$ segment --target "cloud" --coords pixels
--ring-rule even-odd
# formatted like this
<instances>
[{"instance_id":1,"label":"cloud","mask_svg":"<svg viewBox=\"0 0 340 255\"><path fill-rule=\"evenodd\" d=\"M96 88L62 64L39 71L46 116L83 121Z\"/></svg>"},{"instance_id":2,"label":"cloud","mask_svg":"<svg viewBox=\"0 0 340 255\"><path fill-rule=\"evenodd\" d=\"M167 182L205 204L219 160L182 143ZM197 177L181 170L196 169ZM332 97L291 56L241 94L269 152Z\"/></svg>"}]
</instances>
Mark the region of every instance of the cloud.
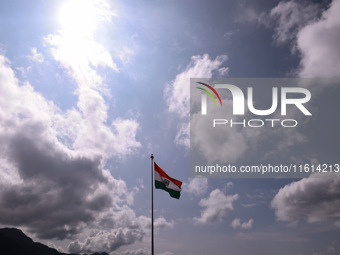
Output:
<instances>
[{"instance_id":1,"label":"cloud","mask_svg":"<svg viewBox=\"0 0 340 255\"><path fill-rule=\"evenodd\" d=\"M61 247L57 246L53 243L51 242L47 242L47 246L49 246L51 248L56 250L60 253L65 253L66 251Z\"/></svg>"},{"instance_id":2,"label":"cloud","mask_svg":"<svg viewBox=\"0 0 340 255\"><path fill-rule=\"evenodd\" d=\"M245 2L247 1L243 2L238 2L239 8L239 12L234 19L235 22L241 24L250 24L248 23L255 24L262 24L267 25L268 21L267 21L265 13L254 8L249 6L249 2Z\"/></svg>"},{"instance_id":3,"label":"cloud","mask_svg":"<svg viewBox=\"0 0 340 255\"><path fill-rule=\"evenodd\" d=\"M111 255L150 255L150 251L142 249L137 249L139 250L126 250L118 253L116 252L111 253ZM172 255L175 253L169 252L164 252L160 253L155 253L158 255Z\"/></svg>"},{"instance_id":4,"label":"cloud","mask_svg":"<svg viewBox=\"0 0 340 255\"><path fill-rule=\"evenodd\" d=\"M221 107L215 106L213 100L207 100L207 115L201 116L200 98L196 99L193 95L197 96L201 93L192 93L193 102L192 111L190 117L190 143L192 155L194 155L196 162L203 162L198 165L213 165L212 163L221 165L226 162L231 163L237 163L245 159L243 155L247 154L246 159L262 160L275 159L282 157L283 153L294 154L291 149L298 144L302 144L308 142L308 138L298 129L281 128L277 126L270 129L260 128L250 128L246 126L248 121L253 116L247 109L244 115L233 115L231 110L233 107L233 100L229 93L225 93L221 92L222 103L225 110L221 116ZM300 123L305 121L298 108L289 111L289 116L294 118ZM214 120L222 118L225 125L219 125L213 126ZM256 98L254 104L262 103L266 100L262 98ZM266 150L261 152L258 149L260 142ZM280 119L282 116L277 113L272 116L275 119ZM241 127L243 122L246 127Z\"/></svg>"},{"instance_id":5,"label":"cloud","mask_svg":"<svg viewBox=\"0 0 340 255\"><path fill-rule=\"evenodd\" d=\"M65 137L75 140L71 147L85 153L94 153L108 157L115 155L122 157L137 150L141 145L136 139L136 135L139 125L137 121L132 119L125 120L119 119L113 120L110 127L107 125L108 117L108 108L104 97L111 97L110 91L105 83L104 79L97 70L99 67L106 68L113 71L118 72L118 68L109 52L105 47L95 40L95 24L90 23L88 28L83 28L84 24L78 21L71 20L71 24L64 24L57 33L47 35L44 39L46 48L48 47L52 55L75 81L77 85L76 94L78 98L77 106L79 110L79 114L72 114L69 116L75 118L68 121L74 123L73 125L76 132L72 133L73 137ZM65 13L69 14L76 11L83 12L84 15L77 13L80 19L84 19L85 24L91 18L95 21L102 20L109 22L114 14L107 1L92 1L81 2L82 9L67 9L73 7L81 3L76 1L64 6L63 19L68 17ZM93 6L94 17L89 17L85 17L90 11Z\"/></svg>"},{"instance_id":6,"label":"cloud","mask_svg":"<svg viewBox=\"0 0 340 255\"><path fill-rule=\"evenodd\" d=\"M81 253L86 252L90 253L94 251L107 252L113 251L122 246L122 245L126 245L131 244L138 240L140 241L142 239L143 235L142 231L139 228L138 231L132 229L126 228L117 228L110 231L102 231L98 232L93 236L89 237L82 243L78 241L72 242L70 243L68 248L70 253Z\"/></svg>"},{"instance_id":7,"label":"cloud","mask_svg":"<svg viewBox=\"0 0 340 255\"><path fill-rule=\"evenodd\" d=\"M199 55L191 57L191 61L186 67L184 71L177 75L175 79L169 83L164 92L168 107L169 112L174 112L181 118L181 122L178 126L178 130L177 135L175 139L175 143L189 147L189 123L190 101L190 78L198 78L196 77L208 78L212 77L215 71L221 75L227 74L229 69L226 67L220 67L227 59L227 55L222 55L218 56L213 60L210 59L208 53L201 56Z\"/></svg>"},{"instance_id":8,"label":"cloud","mask_svg":"<svg viewBox=\"0 0 340 255\"><path fill-rule=\"evenodd\" d=\"M165 95L167 99L168 107L168 111L177 113L180 117L184 118L188 116L190 109L190 78L201 77L208 78L212 77L213 71L218 70L223 63L227 60L227 56L223 55L217 56L215 60L211 60L208 54L204 54L203 56L192 56L191 61L183 72L177 75L175 79L168 85L165 91Z\"/></svg>"},{"instance_id":9,"label":"cloud","mask_svg":"<svg viewBox=\"0 0 340 255\"><path fill-rule=\"evenodd\" d=\"M233 182L229 181L226 185L226 189L229 190L233 188L234 186Z\"/></svg>"},{"instance_id":10,"label":"cloud","mask_svg":"<svg viewBox=\"0 0 340 255\"><path fill-rule=\"evenodd\" d=\"M31 48L31 53L32 55L28 57L31 59L36 62L41 63L45 62L44 61L44 58L42 54L37 52L37 48Z\"/></svg>"},{"instance_id":11,"label":"cloud","mask_svg":"<svg viewBox=\"0 0 340 255\"><path fill-rule=\"evenodd\" d=\"M190 129L189 122L185 122L183 121L182 123L178 124L176 137L175 138L175 144L184 146L187 148L189 148L190 144Z\"/></svg>"},{"instance_id":12,"label":"cloud","mask_svg":"<svg viewBox=\"0 0 340 255\"><path fill-rule=\"evenodd\" d=\"M199 203L200 206L205 208L201 213L201 217L195 217L194 219L197 223L202 224L213 223L221 221L223 217L224 217L230 212L234 210L233 206L233 202L239 198L239 194L231 195L225 195L221 190L217 189L215 189L210 193L208 198L201 199Z\"/></svg>"},{"instance_id":13,"label":"cloud","mask_svg":"<svg viewBox=\"0 0 340 255\"><path fill-rule=\"evenodd\" d=\"M166 229L173 228L175 224L175 222L174 221L168 222L164 217L160 217L156 219L155 218L154 224L154 228L157 229Z\"/></svg>"},{"instance_id":14,"label":"cloud","mask_svg":"<svg viewBox=\"0 0 340 255\"><path fill-rule=\"evenodd\" d=\"M258 204L254 203L249 203L247 204L241 204L242 206L246 208L254 207Z\"/></svg>"},{"instance_id":15,"label":"cloud","mask_svg":"<svg viewBox=\"0 0 340 255\"><path fill-rule=\"evenodd\" d=\"M251 114L247 109L244 116L234 116L231 111L233 107L233 100L229 93L223 93L223 91L219 94L221 95L223 107L225 110L221 116L221 108L215 106L212 100L207 101L208 114L202 117L199 97L196 105L196 99L194 97L192 111L190 117L190 148L199 161L204 162L208 165L218 162L220 165L226 162L231 163L239 162L247 152L247 158L254 158L259 159L274 158L273 154L277 157L290 150L295 144L307 142L307 138L300 132L295 129L291 129L275 127L271 129L255 128L239 128L243 122L247 125L248 118L251 118ZM258 148L260 140L263 145L265 143L270 144L271 149L266 153L259 153ZM228 124L213 126L214 120L223 118ZM298 122L302 117L297 108L294 113ZM280 115L274 113L274 119L279 119ZM263 99L255 100L255 105L261 101L263 104ZM275 151L271 148L277 148Z\"/></svg>"},{"instance_id":16,"label":"cloud","mask_svg":"<svg viewBox=\"0 0 340 255\"><path fill-rule=\"evenodd\" d=\"M125 64L131 64L133 62L133 58L135 54L134 50L131 49L124 45L120 50L118 54L119 59Z\"/></svg>"},{"instance_id":17,"label":"cloud","mask_svg":"<svg viewBox=\"0 0 340 255\"><path fill-rule=\"evenodd\" d=\"M319 11L318 5L314 4L309 4L293 1L281 2L275 7L270 11L270 17L277 20L278 25L275 29L275 33L274 38L278 44L280 44L289 41L294 40L296 36L300 29L310 22L314 20L317 16Z\"/></svg>"},{"instance_id":18,"label":"cloud","mask_svg":"<svg viewBox=\"0 0 340 255\"><path fill-rule=\"evenodd\" d=\"M163 216L157 217L159 218L154 219L154 228L155 230L164 229L169 229L174 227L175 223L174 221L167 221ZM140 224L143 226L143 229L151 229L151 218L149 217L144 216L140 216L139 219Z\"/></svg>"},{"instance_id":19,"label":"cloud","mask_svg":"<svg viewBox=\"0 0 340 255\"><path fill-rule=\"evenodd\" d=\"M229 69L230 71L229 67L221 67L223 68L219 68L218 71L219 75L224 76L228 75L229 73Z\"/></svg>"},{"instance_id":20,"label":"cloud","mask_svg":"<svg viewBox=\"0 0 340 255\"><path fill-rule=\"evenodd\" d=\"M249 219L249 221L248 222L244 222L242 223L240 218L236 218L232 221L231 226L235 229L236 229L240 228L246 230L252 229L254 221L253 219Z\"/></svg>"},{"instance_id":21,"label":"cloud","mask_svg":"<svg viewBox=\"0 0 340 255\"><path fill-rule=\"evenodd\" d=\"M91 230L81 236L85 236L81 242L79 239L70 243L68 248L69 252L78 253L83 253L85 252L90 253L96 251L112 252L124 245L132 244L137 241L141 241L145 234L151 227L151 218L144 216L137 217L132 209L126 205L116 209L114 213L106 212L102 213ZM155 230L172 228L176 223L173 221L169 222L163 217L155 218L154 225Z\"/></svg>"},{"instance_id":22,"label":"cloud","mask_svg":"<svg viewBox=\"0 0 340 255\"><path fill-rule=\"evenodd\" d=\"M119 153L120 154L124 155L132 153L135 149L140 147L142 145L137 141L136 140L136 135L139 128L139 124L135 121L130 119L117 119L112 122L112 125L117 134L115 140L115 151Z\"/></svg>"},{"instance_id":23,"label":"cloud","mask_svg":"<svg viewBox=\"0 0 340 255\"><path fill-rule=\"evenodd\" d=\"M301 77L339 77L340 61L340 50L338 46L340 42L340 18L338 14L340 10L340 0L333 0L328 10L324 11L321 18L319 20L304 27L300 30L297 36L297 46L302 56L300 64L301 65L299 73Z\"/></svg>"},{"instance_id":24,"label":"cloud","mask_svg":"<svg viewBox=\"0 0 340 255\"><path fill-rule=\"evenodd\" d=\"M326 10L322 11L323 10L319 4L303 2L298 2L293 0L286 2L282 1L276 7L272 9L269 15L271 19L277 20L277 25L274 37L275 41L280 44L289 41L291 42L292 50L294 53L297 49L301 55L300 65L296 73L301 77L339 77L338 71L340 66L340 51L338 47L340 40L340 32L339 28L340 20L338 14L340 10L340 0L333 0Z\"/></svg>"},{"instance_id":25,"label":"cloud","mask_svg":"<svg viewBox=\"0 0 340 255\"><path fill-rule=\"evenodd\" d=\"M139 249L137 250L126 250L122 252L119 253L115 252L111 253L111 255L150 255L150 251L148 251L143 249Z\"/></svg>"},{"instance_id":26,"label":"cloud","mask_svg":"<svg viewBox=\"0 0 340 255\"><path fill-rule=\"evenodd\" d=\"M208 188L208 180L207 178L203 178L197 177L195 178L190 178L190 180L189 184L183 185L183 191L196 196L200 196L205 194Z\"/></svg>"},{"instance_id":27,"label":"cloud","mask_svg":"<svg viewBox=\"0 0 340 255\"><path fill-rule=\"evenodd\" d=\"M141 216L137 217L132 209L126 205L123 206L112 211L108 211L98 214L97 219L92 225L91 228L85 229L85 231L78 240L71 242L68 247L69 252L78 253L82 253L86 252L89 253L101 251L102 252L111 252L116 250L122 246L132 244L137 241L141 241L145 234L145 216Z\"/></svg>"},{"instance_id":28,"label":"cloud","mask_svg":"<svg viewBox=\"0 0 340 255\"><path fill-rule=\"evenodd\" d=\"M293 182L280 189L271 202L271 206L275 209L275 213L278 220L292 223L304 220L310 223L330 220L335 222L340 219L339 208L340 210L340 179L337 173L330 173L326 176L318 176L318 174L312 174L309 178L305 178L299 181Z\"/></svg>"},{"instance_id":29,"label":"cloud","mask_svg":"<svg viewBox=\"0 0 340 255\"><path fill-rule=\"evenodd\" d=\"M208 101L209 114L203 119L200 111L191 114L190 118L191 138L190 136L192 149L197 149L200 153L202 158L204 158L209 162L215 162L219 160L223 162L234 162L243 155L248 148L248 144L247 138L250 134L240 129L232 128L222 125L214 128L212 125L214 119L220 119L220 112L218 107L213 107L213 102ZM223 106L227 109L232 109L232 99L222 99ZM236 122L240 118L232 118ZM226 113L224 117L228 118L228 113ZM253 132L258 132L257 130Z\"/></svg>"},{"instance_id":30,"label":"cloud","mask_svg":"<svg viewBox=\"0 0 340 255\"><path fill-rule=\"evenodd\" d=\"M90 37L80 43L67 33L61 31L57 34L45 37L47 47L51 47L52 54L77 83L76 94L78 98L77 108L73 108L63 111L52 102L45 99L41 94L37 93L29 83L19 82L5 57L0 54L0 210L0 224L25 228L40 239L57 239L78 238L80 239L70 244L70 249L92 251L96 249L110 251L142 239L144 235L143 222L130 207L133 202L134 191L129 191L124 181L113 177L105 167L105 161L111 156L122 157L134 152L141 145L136 139L136 133L139 128L139 123L132 119L117 119L108 124L108 109L104 97L110 94L102 76L97 71L97 67L102 66L117 71L108 52ZM85 244L79 240L88 240Z\"/></svg>"}]
</instances>

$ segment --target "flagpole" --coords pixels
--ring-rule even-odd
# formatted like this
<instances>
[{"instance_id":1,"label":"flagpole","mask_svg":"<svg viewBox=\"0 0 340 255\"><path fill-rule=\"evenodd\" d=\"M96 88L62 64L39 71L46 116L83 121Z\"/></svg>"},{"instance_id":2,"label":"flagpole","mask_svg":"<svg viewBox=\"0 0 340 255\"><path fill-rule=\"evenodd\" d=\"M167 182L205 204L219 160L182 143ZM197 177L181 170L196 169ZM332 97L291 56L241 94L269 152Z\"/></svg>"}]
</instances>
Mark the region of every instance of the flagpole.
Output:
<instances>
[{"instance_id":1,"label":"flagpole","mask_svg":"<svg viewBox=\"0 0 340 255\"><path fill-rule=\"evenodd\" d=\"M152 153L150 157L151 159L151 236L151 255L154 255L154 218L153 201L153 187L154 183L153 172L154 172L153 167L153 161L154 157Z\"/></svg>"}]
</instances>

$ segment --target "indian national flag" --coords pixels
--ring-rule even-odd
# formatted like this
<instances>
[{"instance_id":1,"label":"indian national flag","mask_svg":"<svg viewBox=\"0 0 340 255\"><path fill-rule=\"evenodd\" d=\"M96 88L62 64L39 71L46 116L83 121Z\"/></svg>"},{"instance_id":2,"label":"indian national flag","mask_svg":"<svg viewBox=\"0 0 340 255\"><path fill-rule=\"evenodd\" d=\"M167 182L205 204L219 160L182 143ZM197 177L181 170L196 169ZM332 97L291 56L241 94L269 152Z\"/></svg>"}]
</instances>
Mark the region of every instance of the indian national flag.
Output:
<instances>
[{"instance_id":1,"label":"indian national flag","mask_svg":"<svg viewBox=\"0 0 340 255\"><path fill-rule=\"evenodd\" d=\"M172 198L173 197L179 199L180 197L181 188L182 182L173 178L169 177L156 163L154 163L155 177L155 188L158 189L162 189L168 192Z\"/></svg>"}]
</instances>

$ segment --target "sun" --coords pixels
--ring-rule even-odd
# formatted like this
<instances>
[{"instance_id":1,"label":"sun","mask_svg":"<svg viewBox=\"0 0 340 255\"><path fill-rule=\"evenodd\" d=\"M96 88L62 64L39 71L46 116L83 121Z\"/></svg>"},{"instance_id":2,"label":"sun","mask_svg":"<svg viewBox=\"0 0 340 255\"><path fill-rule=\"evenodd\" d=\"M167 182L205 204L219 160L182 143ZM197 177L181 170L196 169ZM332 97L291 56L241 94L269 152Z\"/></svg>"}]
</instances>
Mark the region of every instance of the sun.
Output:
<instances>
[{"instance_id":1,"label":"sun","mask_svg":"<svg viewBox=\"0 0 340 255\"><path fill-rule=\"evenodd\" d=\"M98 21L98 8L95 3L97 1L89 0L69 0L64 3L61 7L59 11L58 20L60 24L63 31L66 31L74 35L85 35L92 34L96 28Z\"/></svg>"}]
</instances>

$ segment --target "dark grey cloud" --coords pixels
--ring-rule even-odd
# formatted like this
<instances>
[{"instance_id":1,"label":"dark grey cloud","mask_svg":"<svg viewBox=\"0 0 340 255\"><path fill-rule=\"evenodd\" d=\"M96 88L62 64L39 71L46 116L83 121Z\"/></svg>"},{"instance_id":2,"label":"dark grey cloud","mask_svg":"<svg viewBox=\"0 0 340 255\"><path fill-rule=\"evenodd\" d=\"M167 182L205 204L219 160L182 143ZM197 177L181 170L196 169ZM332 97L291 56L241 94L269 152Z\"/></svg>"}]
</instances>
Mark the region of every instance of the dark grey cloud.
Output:
<instances>
[{"instance_id":1,"label":"dark grey cloud","mask_svg":"<svg viewBox=\"0 0 340 255\"><path fill-rule=\"evenodd\" d=\"M1 223L19 226L23 224L29 227L30 231L37 233L39 238L55 238L62 239L76 233L79 224L91 221L95 218L94 213L102 211L113 203L110 193L102 194L95 194L96 189L101 185L105 185L108 181L103 174L99 159L90 159L85 157L68 155L64 152L59 150L50 142L44 139L41 128L33 126L7 137L0 136L2 151L4 151L8 159L16 168L22 182L11 185L6 185L1 186L0 203L0 219Z\"/></svg>"},{"instance_id":2,"label":"dark grey cloud","mask_svg":"<svg viewBox=\"0 0 340 255\"><path fill-rule=\"evenodd\" d=\"M131 244L143 238L144 233L141 219L137 217L130 207L133 202L133 192L128 190L125 182L119 179L115 179L104 166L106 153L102 156L95 147L77 150L65 145L60 137L66 136L80 143L79 137L74 136L74 131L82 121L76 111L64 113L52 103L48 101L28 84L20 86L6 58L0 55L0 224L24 228L41 239L57 239L76 238L80 236L88 241L81 249L88 251L112 251L123 245ZM77 250L77 242L70 245L73 250ZM86 135L95 137L95 132ZM127 135L123 132L123 138ZM104 241L99 242L99 238Z\"/></svg>"}]
</instances>

